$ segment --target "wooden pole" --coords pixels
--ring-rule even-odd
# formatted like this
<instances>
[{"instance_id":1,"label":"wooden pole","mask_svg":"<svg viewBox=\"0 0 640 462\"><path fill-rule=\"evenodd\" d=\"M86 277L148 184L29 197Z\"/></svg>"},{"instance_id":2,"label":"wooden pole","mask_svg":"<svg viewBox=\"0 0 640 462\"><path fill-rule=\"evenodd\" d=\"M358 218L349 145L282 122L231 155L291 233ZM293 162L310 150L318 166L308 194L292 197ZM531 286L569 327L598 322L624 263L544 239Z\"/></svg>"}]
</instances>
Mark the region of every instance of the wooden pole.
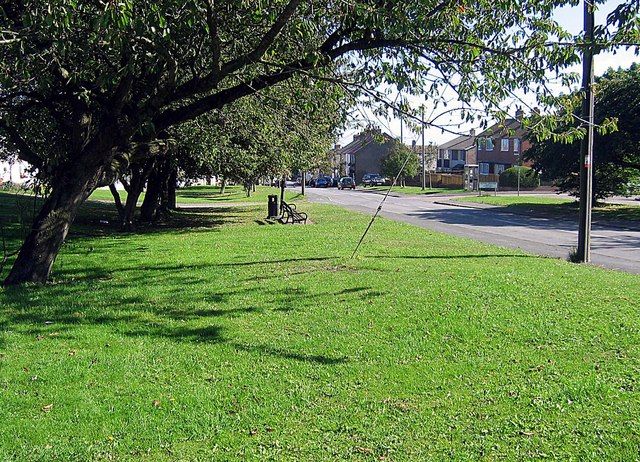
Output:
<instances>
[{"instance_id":1,"label":"wooden pole","mask_svg":"<svg viewBox=\"0 0 640 462\"><path fill-rule=\"evenodd\" d=\"M593 123L594 101L593 87L594 79L593 61L594 13L595 6L591 0L584 0L584 21L585 41L589 44L583 50L583 67L582 88L584 95L582 106L582 124L586 129L586 134L581 143L580 158L580 197L577 262L590 262L590 250L593 173Z\"/></svg>"},{"instance_id":2,"label":"wooden pole","mask_svg":"<svg viewBox=\"0 0 640 462\"><path fill-rule=\"evenodd\" d=\"M424 108L423 106L421 115L422 131L422 148L421 152L422 156L422 188L423 192L426 188L426 174L425 151L425 135L424 112Z\"/></svg>"}]
</instances>

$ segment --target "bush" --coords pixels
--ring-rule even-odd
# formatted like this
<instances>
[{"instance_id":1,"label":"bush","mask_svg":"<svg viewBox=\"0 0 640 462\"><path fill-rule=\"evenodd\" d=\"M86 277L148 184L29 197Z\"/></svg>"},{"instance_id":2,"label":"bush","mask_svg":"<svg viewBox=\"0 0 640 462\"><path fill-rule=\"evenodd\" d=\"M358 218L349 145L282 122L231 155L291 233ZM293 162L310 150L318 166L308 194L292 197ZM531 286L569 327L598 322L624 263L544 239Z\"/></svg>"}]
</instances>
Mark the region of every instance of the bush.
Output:
<instances>
[{"instance_id":1,"label":"bush","mask_svg":"<svg viewBox=\"0 0 640 462\"><path fill-rule=\"evenodd\" d=\"M520 167L515 166L507 169L502 172L499 177L499 185L502 187L511 187L516 188L518 185L518 169L520 169L520 188L537 188L540 184L540 179L537 173L531 168L522 166Z\"/></svg>"}]
</instances>

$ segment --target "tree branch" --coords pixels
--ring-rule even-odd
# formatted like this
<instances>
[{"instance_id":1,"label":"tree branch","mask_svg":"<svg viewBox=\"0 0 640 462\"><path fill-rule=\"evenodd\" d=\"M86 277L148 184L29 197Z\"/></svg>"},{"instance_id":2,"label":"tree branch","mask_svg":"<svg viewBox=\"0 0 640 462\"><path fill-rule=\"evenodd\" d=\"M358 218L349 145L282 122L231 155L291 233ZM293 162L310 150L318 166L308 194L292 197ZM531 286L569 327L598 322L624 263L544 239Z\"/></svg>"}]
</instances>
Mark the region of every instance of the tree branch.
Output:
<instances>
[{"instance_id":1,"label":"tree branch","mask_svg":"<svg viewBox=\"0 0 640 462\"><path fill-rule=\"evenodd\" d=\"M22 137L15 128L12 127L7 124L6 120L0 118L0 130L6 134L10 143L14 145L17 150L17 154L18 158L29 163L36 168L40 168L42 165L42 159L31 148Z\"/></svg>"},{"instance_id":2,"label":"tree branch","mask_svg":"<svg viewBox=\"0 0 640 462\"><path fill-rule=\"evenodd\" d=\"M168 103L172 103L199 93L211 90L223 79L241 68L258 60L265 54L277 38L280 33L294 14L302 0L290 0L282 12L254 49L248 53L234 59L223 65L218 69L215 68L203 78L194 77L177 88L173 96Z\"/></svg>"}]
</instances>

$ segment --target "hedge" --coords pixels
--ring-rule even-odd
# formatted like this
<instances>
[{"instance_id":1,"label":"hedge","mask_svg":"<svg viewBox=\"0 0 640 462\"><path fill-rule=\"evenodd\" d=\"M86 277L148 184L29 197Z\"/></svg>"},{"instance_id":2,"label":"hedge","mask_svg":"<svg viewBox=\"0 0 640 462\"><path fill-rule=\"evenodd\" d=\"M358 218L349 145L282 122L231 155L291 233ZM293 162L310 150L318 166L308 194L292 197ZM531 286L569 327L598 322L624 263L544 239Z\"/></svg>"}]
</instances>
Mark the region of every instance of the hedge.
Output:
<instances>
[{"instance_id":1,"label":"hedge","mask_svg":"<svg viewBox=\"0 0 640 462\"><path fill-rule=\"evenodd\" d=\"M502 187L511 187L516 188L518 185L518 169L520 169L520 188L537 188L540 184L540 179L537 173L531 168L522 166L520 167L514 166L503 171L499 177L499 185Z\"/></svg>"}]
</instances>

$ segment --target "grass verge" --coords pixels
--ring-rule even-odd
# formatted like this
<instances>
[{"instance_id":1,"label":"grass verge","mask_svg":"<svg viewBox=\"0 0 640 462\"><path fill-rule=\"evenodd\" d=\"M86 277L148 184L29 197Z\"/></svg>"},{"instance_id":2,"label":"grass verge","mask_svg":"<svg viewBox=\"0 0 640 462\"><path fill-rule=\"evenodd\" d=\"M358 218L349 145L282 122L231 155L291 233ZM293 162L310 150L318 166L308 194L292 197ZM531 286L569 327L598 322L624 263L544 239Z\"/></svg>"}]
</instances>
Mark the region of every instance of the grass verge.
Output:
<instances>
[{"instance_id":1,"label":"grass verge","mask_svg":"<svg viewBox=\"0 0 640 462\"><path fill-rule=\"evenodd\" d=\"M403 188L396 186L392 189L393 193L408 195L423 195L444 194L442 195L451 194L458 194L464 192L464 189L436 188L429 188L422 190L420 186L407 186ZM371 187L361 187L361 189L366 191L369 190L385 192L388 190L389 186L375 186Z\"/></svg>"},{"instance_id":2,"label":"grass verge","mask_svg":"<svg viewBox=\"0 0 640 462\"><path fill-rule=\"evenodd\" d=\"M532 196L482 196L464 197L453 199L459 202L486 204L504 208L509 211L528 213L545 216L576 218L578 213L578 203L575 199L569 198L530 195ZM593 219L605 221L636 222L640 223L640 206L612 204L598 204L593 209L592 213Z\"/></svg>"},{"instance_id":3,"label":"grass verge","mask_svg":"<svg viewBox=\"0 0 640 462\"><path fill-rule=\"evenodd\" d=\"M634 460L640 451L640 277L533 256L381 219L376 222L357 259L347 259L368 221L366 216L325 206L300 203L315 225L265 225L261 206L177 213L173 226L132 235L118 233L99 221L112 215L112 206L90 203L57 261L52 285L0 290L0 460L395 460L489 459ZM0 196L0 214L15 246L19 229L6 196Z\"/></svg>"}]
</instances>

